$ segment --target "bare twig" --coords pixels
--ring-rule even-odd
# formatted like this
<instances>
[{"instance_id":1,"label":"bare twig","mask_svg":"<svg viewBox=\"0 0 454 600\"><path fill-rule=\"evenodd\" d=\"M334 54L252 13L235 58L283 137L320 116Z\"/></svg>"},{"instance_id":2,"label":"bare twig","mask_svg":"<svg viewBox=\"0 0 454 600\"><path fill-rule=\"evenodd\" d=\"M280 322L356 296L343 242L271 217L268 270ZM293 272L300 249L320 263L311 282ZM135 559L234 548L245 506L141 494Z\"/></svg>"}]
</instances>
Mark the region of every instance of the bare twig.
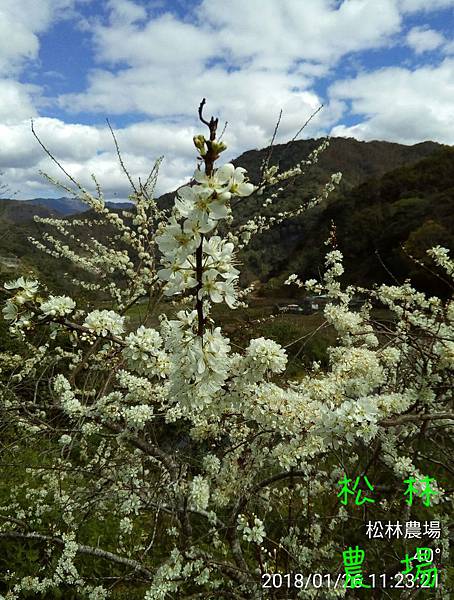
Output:
<instances>
[{"instance_id":1,"label":"bare twig","mask_svg":"<svg viewBox=\"0 0 454 600\"><path fill-rule=\"evenodd\" d=\"M82 544L78 544L77 552L83 554L101 558L120 565L126 566L150 580L153 578L153 573L145 567L135 560L120 556L111 552L88 546ZM4 532L0 532L0 538L6 539L10 539L38 541L49 543L60 546L65 546L65 541L59 538L35 533L22 533L14 531L8 531Z\"/></svg>"},{"instance_id":2,"label":"bare twig","mask_svg":"<svg viewBox=\"0 0 454 600\"><path fill-rule=\"evenodd\" d=\"M288 152L291 143L295 141L300 134L323 108L325 104L321 104L308 118L306 121L290 141L285 144L285 147L278 161L278 165L279 165Z\"/></svg>"},{"instance_id":3,"label":"bare twig","mask_svg":"<svg viewBox=\"0 0 454 600\"><path fill-rule=\"evenodd\" d=\"M59 168L78 189L84 194L86 194L86 190L84 190L80 184L74 179L62 165L53 155L50 151L44 144L38 136L34 128L34 123L32 118L31 121L31 129L32 133L44 151L49 157Z\"/></svg>"},{"instance_id":4,"label":"bare twig","mask_svg":"<svg viewBox=\"0 0 454 600\"><path fill-rule=\"evenodd\" d=\"M268 153L265 159L262 163L260 175L260 181L263 181L263 176L265 171L269 166L269 162L270 162L273 150L273 146L281 120L283 111L281 107L277 122L274 129L272 137L270 142L269 149Z\"/></svg>"},{"instance_id":5,"label":"bare twig","mask_svg":"<svg viewBox=\"0 0 454 600\"><path fill-rule=\"evenodd\" d=\"M112 128L108 118L106 118L106 121L110 130L111 134L113 138L116 149L117 154L121 167L123 171L127 177L133 189L136 194L139 192L136 188L132 178L127 170L121 155L118 142L114 132Z\"/></svg>"}]
</instances>

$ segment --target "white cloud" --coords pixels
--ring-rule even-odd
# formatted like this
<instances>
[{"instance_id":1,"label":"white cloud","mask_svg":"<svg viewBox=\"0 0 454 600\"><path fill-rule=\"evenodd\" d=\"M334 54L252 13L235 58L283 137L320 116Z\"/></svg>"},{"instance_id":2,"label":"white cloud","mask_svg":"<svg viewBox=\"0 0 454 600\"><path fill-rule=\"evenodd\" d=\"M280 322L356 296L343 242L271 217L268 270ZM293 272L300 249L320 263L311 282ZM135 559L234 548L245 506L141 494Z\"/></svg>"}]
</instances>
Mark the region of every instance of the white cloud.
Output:
<instances>
[{"instance_id":1,"label":"white cloud","mask_svg":"<svg viewBox=\"0 0 454 600\"><path fill-rule=\"evenodd\" d=\"M440 65L423 67L413 71L398 67L386 68L367 74L362 74L352 79L336 82L330 89L330 95L333 99L351 102L351 113L363 116L362 120L354 126L337 125L331 130L333 135L355 137L362 140L381 139L410 144L429 139L449 144L454 144L454 114L452 108L452 99L454 95L454 59L445 59Z\"/></svg>"},{"instance_id":2,"label":"white cloud","mask_svg":"<svg viewBox=\"0 0 454 600\"><path fill-rule=\"evenodd\" d=\"M38 58L39 46L39 35L48 29L53 22L70 15L77 0L20 0L2 0L0 6L0 74L8 75L17 73L27 60L32 60Z\"/></svg>"},{"instance_id":3,"label":"white cloud","mask_svg":"<svg viewBox=\"0 0 454 600\"><path fill-rule=\"evenodd\" d=\"M447 55L451 55L454 54L454 41L450 41L452 42L448 42L443 48L443 52Z\"/></svg>"},{"instance_id":4,"label":"white cloud","mask_svg":"<svg viewBox=\"0 0 454 600\"><path fill-rule=\"evenodd\" d=\"M118 21L121 23L133 23L137 21L145 19L147 15L147 12L145 8L129 0L108 0L107 4L111 9L111 19L114 21Z\"/></svg>"},{"instance_id":5,"label":"white cloud","mask_svg":"<svg viewBox=\"0 0 454 600\"><path fill-rule=\"evenodd\" d=\"M399 8L405 13L422 12L431 12L437 10L445 9L454 6L454 0L397 0Z\"/></svg>"},{"instance_id":6,"label":"white cloud","mask_svg":"<svg viewBox=\"0 0 454 600\"><path fill-rule=\"evenodd\" d=\"M302 59L334 63L346 53L361 49L377 47L384 44L392 34L398 32L400 25L400 17L393 0L381 0L379 4L373 0L346 0L342 4L327 0L282 0L278 3L271 0L233 0L227 4L222 0L204 0L197 12L201 23L208 21L217 31L221 42L236 59L252 58L254 65L265 66L270 61L279 61L280 65L288 64L297 59ZM256 25L260 14L260 28Z\"/></svg>"},{"instance_id":7,"label":"white cloud","mask_svg":"<svg viewBox=\"0 0 454 600\"><path fill-rule=\"evenodd\" d=\"M117 2L109 25L94 24L92 29L98 63L110 67L93 70L90 75L88 88L82 93L62 95L59 100L61 107L70 112L84 110L113 115L134 112L160 119L163 127L168 127L175 115L180 125L203 131L197 120L196 111L202 96L208 99L207 112L231 124L225 137L231 150L230 159L250 148L267 146L279 112L283 108L283 115L277 143L290 139L322 101L312 88L315 78L328 74L331 68L344 54L365 48L374 48L384 44L400 28L400 17L392 0L384 0L378 8L374 0L348 0L340 5L329 0L308 0L303 4L295 0L284 0L278 3L268 0L232 0L228 5L218 0L208 0L197 6L195 23L181 21L168 13L144 22L133 22L129 14L121 20L118 8L123 2ZM344 109L343 103L333 99L304 132L309 136L320 135L340 118ZM166 149L181 157L187 152L176 147L183 141L178 138L178 145L169 142ZM135 131L134 139L137 144L146 139L147 134ZM122 135L127 137L133 134L129 127ZM260 14L260 29L256 24ZM143 19L143 11L136 15ZM162 129L159 135L166 136Z\"/></svg>"},{"instance_id":8,"label":"white cloud","mask_svg":"<svg viewBox=\"0 0 454 600\"><path fill-rule=\"evenodd\" d=\"M91 173L95 174L107 198L120 197L125 198L132 190L119 164L114 143L108 128L66 123L57 119L37 117L34 121L34 128L41 141L62 165L83 187L95 191ZM156 123L144 122L115 131L121 150L123 160L136 183L139 177L146 178L157 158L164 155L157 186L157 195L176 188L189 180L196 165L196 152L191 139L197 130L170 123ZM0 170L3 174L2 179L12 189L19 190L19 198L35 197L39 195L61 195L62 191L51 189L38 171L43 171L64 183L69 184L64 175L46 154L32 134L29 119L11 125L0 125L0 135L2 142L0 149Z\"/></svg>"},{"instance_id":9,"label":"white cloud","mask_svg":"<svg viewBox=\"0 0 454 600\"><path fill-rule=\"evenodd\" d=\"M126 164L134 178L146 177L158 155L165 154L158 181L157 194L172 190L187 181L196 165L192 135L207 131L197 118L197 108L202 97L207 97L206 116L218 115L220 131L224 121L230 122L224 137L229 149L222 157L227 162L247 149L268 146L280 108L284 111L276 143L290 139L323 100L315 85L322 77L335 77L338 63L347 59L356 77L336 82L329 90L329 101L303 134L314 138L332 129L333 135L352 135L361 139L383 138L408 143L428 139L454 143L451 101L453 94L453 61L412 70L396 67L365 73L362 51L402 44L402 14L426 11L429 4L434 9L454 4L454 0L434 0L430 3L417 0L258 0L204 0L190 11L186 5L187 18L182 19L169 12L167 2L135 2L131 0L107 0L108 22L88 15L83 23L84 35L91 34L96 67L87 74L87 89L58 97L58 106L73 115L73 123L38 116L44 101L41 88L15 81L24 65L38 66L40 36L59 19L70 17L79 4L95 2L86 0L0 0L0 165L10 186L26 198L50 193L38 170L61 176L31 135L29 117L35 116L35 127L44 143L81 184L92 189L91 172L95 173L107 197L126 197L131 189L119 165L108 127L77 124L77 112L86 111L114 117L131 113L141 115L143 122L119 128L116 132ZM440 46L446 55L451 45L439 33L420 24L408 33L407 42L418 53ZM360 122L354 126L339 125L349 106Z\"/></svg>"},{"instance_id":10,"label":"white cloud","mask_svg":"<svg viewBox=\"0 0 454 600\"><path fill-rule=\"evenodd\" d=\"M196 24L184 22L167 13L144 23L132 23L129 17L121 21L116 11L108 27L95 22L92 31L98 61L113 69L99 68L90 72L88 89L81 93L65 95L60 98L61 106L70 111L87 110L108 113L135 111L155 116L178 114L192 115L194 105L201 96L208 96L208 90L217 90L210 98L230 99L243 107L248 107L251 98L259 96L263 104L263 92L271 99L269 104L275 107L276 92L271 89L273 84L284 92L296 88L311 95L310 88L315 76L325 73L345 54L367 48L375 48L385 44L400 29L400 17L393 0L382 0L379 5L373 0L347 0L339 6L328 0L283 0L278 3L272 0L231 0L228 4L220 0L204 0L196 10ZM256 25L260 14L260 28ZM123 65L118 71L115 65Z\"/></svg>"},{"instance_id":11,"label":"white cloud","mask_svg":"<svg viewBox=\"0 0 454 600\"><path fill-rule=\"evenodd\" d=\"M30 118L37 115L32 96L40 94L40 87L29 84L22 84L12 79L0 79L0 122L4 124L13 123L25 118Z\"/></svg>"},{"instance_id":12,"label":"white cloud","mask_svg":"<svg viewBox=\"0 0 454 600\"><path fill-rule=\"evenodd\" d=\"M437 49L445 43L445 37L438 32L427 27L414 27L407 33L406 40L407 44L413 49L416 54L421 54L425 52Z\"/></svg>"}]
</instances>

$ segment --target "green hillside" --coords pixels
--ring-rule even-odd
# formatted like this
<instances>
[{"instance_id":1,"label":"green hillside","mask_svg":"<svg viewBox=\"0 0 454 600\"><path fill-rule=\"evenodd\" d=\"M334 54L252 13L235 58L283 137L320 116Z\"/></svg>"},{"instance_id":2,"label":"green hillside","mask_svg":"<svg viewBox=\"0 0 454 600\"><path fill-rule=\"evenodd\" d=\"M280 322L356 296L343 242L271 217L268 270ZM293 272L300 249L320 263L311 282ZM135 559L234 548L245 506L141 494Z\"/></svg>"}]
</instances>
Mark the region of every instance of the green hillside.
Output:
<instances>
[{"instance_id":1,"label":"green hillside","mask_svg":"<svg viewBox=\"0 0 454 600\"><path fill-rule=\"evenodd\" d=\"M273 278L276 286L288 273L295 272L306 278L317 276L323 263L324 241L328 236L331 223L335 223L338 246L345 256L345 263L350 282L359 284L399 281L410 277L415 285L434 291L446 292L444 285L426 270L417 266L406 254L423 260L427 248L439 244L454 249L454 149L446 147L414 165L402 167L367 181L352 189L331 197L324 204L310 210L300 218L285 222L256 239L244 254L244 261L253 274L265 281Z\"/></svg>"},{"instance_id":2,"label":"green hillside","mask_svg":"<svg viewBox=\"0 0 454 600\"><path fill-rule=\"evenodd\" d=\"M324 243L332 222L336 225L338 245L345 257L347 270L351 281L360 284L392 280L391 274L400 280L410 276L417 285L444 292L443 286L431 275L413 264L400 248L405 243L408 252L421 259L427 247L438 243L453 248L454 216L454 149L430 142L407 146L385 142L359 142L350 138L333 138L328 149L320 157L320 161L303 176L294 179L287 185L274 206L263 208L264 196L241 199L235 209L236 221L240 222L258 213L271 214L294 208L317 194L333 172L342 171L343 178L339 188L328 200L299 217L286 221L257 237L241 254L243 282L259 279L277 293L288 273L295 272L306 278L317 276L323 266ZM50 217L54 212L47 207L3 199L0 203L0 257L19 258L21 272L34 268L42 279L56 290L69 290L76 271L71 265L60 262L36 250L28 241L29 235L40 239L46 226L33 222L33 214ZM322 142L310 139L274 146L270 164L279 164L282 171L304 159ZM232 162L246 168L253 182L259 182L261 164L270 149L247 151ZM171 206L175 192L160 196L160 206ZM93 234L104 238L109 235L110 226L100 226ZM14 271L3 266L2 277L13 277ZM92 233L82 228L80 238L86 240ZM91 211L84 214L84 218L94 218Z\"/></svg>"}]
</instances>

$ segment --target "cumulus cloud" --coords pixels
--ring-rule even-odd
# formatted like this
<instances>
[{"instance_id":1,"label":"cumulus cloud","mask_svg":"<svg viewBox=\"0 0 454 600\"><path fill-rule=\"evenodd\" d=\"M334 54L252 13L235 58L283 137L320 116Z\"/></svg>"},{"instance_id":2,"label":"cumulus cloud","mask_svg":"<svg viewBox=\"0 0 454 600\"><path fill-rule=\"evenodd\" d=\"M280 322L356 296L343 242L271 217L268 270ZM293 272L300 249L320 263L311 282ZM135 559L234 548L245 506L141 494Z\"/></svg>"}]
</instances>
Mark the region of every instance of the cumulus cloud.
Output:
<instances>
[{"instance_id":1,"label":"cumulus cloud","mask_svg":"<svg viewBox=\"0 0 454 600\"><path fill-rule=\"evenodd\" d=\"M399 8L405 13L427 12L449 8L454 6L454 0L397 0Z\"/></svg>"},{"instance_id":2,"label":"cumulus cloud","mask_svg":"<svg viewBox=\"0 0 454 600\"><path fill-rule=\"evenodd\" d=\"M414 27L407 33L406 40L407 44L413 49L416 54L421 54L425 52L435 50L444 44L445 40L444 36L438 32L427 27Z\"/></svg>"},{"instance_id":3,"label":"cumulus cloud","mask_svg":"<svg viewBox=\"0 0 454 600\"><path fill-rule=\"evenodd\" d=\"M7 75L16 74L23 66L27 60L37 59L40 45L38 36L49 28L51 24L63 17L67 18L71 14L77 0L20 0L3 0L0 4L0 75Z\"/></svg>"},{"instance_id":4,"label":"cumulus cloud","mask_svg":"<svg viewBox=\"0 0 454 600\"><path fill-rule=\"evenodd\" d=\"M180 128L189 127L195 132L200 130L195 113L202 96L210 100L207 110L234 125L224 136L231 149L231 158L248 149L267 145L280 109L283 115L277 143L290 139L322 102L322 97L312 89L316 79L328 75L334 64L346 53L382 45L400 29L400 17L393 0L383 0L379 9L373 0L349 0L340 4L327 0L307 0L302 8L300 1L287 0L277 3L269 0L231 1L229 5L217 0L204 1L196 7L192 22L180 20L170 13L145 16L141 8L130 2L110 1L111 17L107 24L96 21L92 26L96 57L99 66L90 73L88 87L83 92L63 95L59 98L60 107L70 112L90 111L111 115L135 112L160 121L162 128L158 135L167 140L165 153L182 157L191 152L191 134L188 145L180 137L170 140L165 130L176 116ZM342 101L333 99L304 132L309 136L320 136L340 118L345 107ZM151 128L142 123L139 128L125 130L121 135L127 140L133 135L135 144L142 144ZM175 179L166 173L163 164L164 178L169 182ZM130 12L121 16L125 5ZM261 28L256 27L259 13Z\"/></svg>"},{"instance_id":5,"label":"cumulus cloud","mask_svg":"<svg viewBox=\"0 0 454 600\"><path fill-rule=\"evenodd\" d=\"M400 16L395 4L392 0L382 0L379 4L373 0L350 0L340 3L327 0L307 0L303 3L298 0L282 0L278 3L271 0L233 0L227 5L221 0L204 0L198 9L197 14L201 23L209 22L216 29L220 41L235 58L242 59L250 58L255 65L263 66L277 60L282 65L287 65L297 59L302 59L334 63L347 53L361 49L378 47L386 42L392 34L399 30ZM260 27L257 27L257 15L260 15Z\"/></svg>"},{"instance_id":6,"label":"cumulus cloud","mask_svg":"<svg viewBox=\"0 0 454 600\"><path fill-rule=\"evenodd\" d=\"M7 79L0 79L0 122L4 124L13 123L25 118L31 118L37 114L34 104L33 96L39 96L41 92L40 87L29 84L22 84L11 78Z\"/></svg>"},{"instance_id":7,"label":"cumulus cloud","mask_svg":"<svg viewBox=\"0 0 454 600\"><path fill-rule=\"evenodd\" d=\"M129 0L108 0L107 4L111 10L111 17L112 21L117 21L121 23L133 23L137 21L145 19L147 15L147 12L145 8Z\"/></svg>"},{"instance_id":8,"label":"cumulus cloud","mask_svg":"<svg viewBox=\"0 0 454 600\"><path fill-rule=\"evenodd\" d=\"M58 119L38 117L34 121L34 127L38 137L69 174L85 188L94 191L95 187L90 174L95 174L107 198L126 197L131 191L130 185L120 166L113 139L107 126L99 127L64 122ZM142 122L117 130L116 136L121 148L122 157L133 179L137 182L139 177L144 180L152 168L156 159L164 155L156 191L158 195L175 188L188 181L196 165L194 149L192 139L196 132L195 128L181 127L175 123L160 123ZM48 184L39 171L42 171L71 187L70 182L46 154L32 134L29 120L24 120L13 125L0 124L0 135L4 142L0 147L0 171L4 174L2 180L8 183L10 188L19 190L21 199L49 193ZM61 195L62 191L54 188L52 195Z\"/></svg>"},{"instance_id":9,"label":"cumulus cloud","mask_svg":"<svg viewBox=\"0 0 454 600\"><path fill-rule=\"evenodd\" d=\"M400 29L400 15L393 0L382 0L379 5L373 0L348 0L339 5L329 0L283 0L278 3L272 0L231 0L228 4L220 0L205 0L194 9L194 22L185 22L168 13L143 21L144 13L140 12L141 22L134 21L127 15L120 20L118 8L125 4L123 0L111 2L111 20L107 25L95 22L92 27L96 58L102 66L90 72L88 88L81 93L60 96L60 105L69 111L85 110L108 113L134 111L155 116L166 114L192 114L194 102L214 88L218 92L211 97L230 99L235 96L237 103L248 107L252 88L257 89L254 96L276 97L271 86L280 86L284 93L296 89L305 91L309 102L310 89L315 77L325 74L345 54L363 49L377 48L385 44ZM127 2L128 10L141 10L131 2ZM260 29L256 24L260 14Z\"/></svg>"},{"instance_id":10,"label":"cumulus cloud","mask_svg":"<svg viewBox=\"0 0 454 600\"><path fill-rule=\"evenodd\" d=\"M423 67L415 70L396 67L382 69L371 73L358 75L354 78L334 83L330 89L330 95L333 99L350 102L351 113L364 116L357 124L352 126L338 125L332 128L332 135L355 137L362 140L381 139L411 144L427 139L434 139L443 143L454 144L454 114L452 110L452 99L454 95L454 59L446 58L440 65Z\"/></svg>"},{"instance_id":11,"label":"cumulus cloud","mask_svg":"<svg viewBox=\"0 0 454 600\"><path fill-rule=\"evenodd\" d=\"M158 181L157 194L174 189L188 180L196 164L192 136L205 130L196 117L201 97L207 97L207 117L212 114L229 123L224 137L229 149L222 157L228 161L247 149L268 146L280 108L284 111L276 143L289 140L323 101L326 105L303 133L315 138L331 130L334 135L350 135L363 139L381 138L410 143L430 138L452 143L453 62L448 58L441 64L415 68L391 67L367 73L361 52L378 51L407 43L419 55L439 47L447 57L453 44L436 31L414 20L420 14L454 5L454 0L318 0L204 0L184 6L185 18L171 12L166 1L107 0L94 14L87 9L83 20L78 13L77 21L88 44L82 47L84 52L92 51L92 69L86 73L86 86L54 98L51 89L18 82L23 65L38 65L40 36L60 19L74 16L77 7L90 7L92 0L2 0L0 7L0 167L11 186L25 197L50 194L37 170L60 175L31 134L29 118L33 116L39 136L70 173L89 189L94 187L89 173L95 173L108 198L128 196L130 186L122 173L107 126L77 124L81 111L85 121L110 115L113 125L118 117L134 115L142 122L120 127L116 132L126 164L134 178L145 178L157 157L165 154ZM337 69L347 61L356 76L343 79ZM48 115L58 105L60 119L39 116L44 105ZM411 15L413 28L405 34L403 16ZM340 124L346 115L358 124L350 126ZM44 67L48 82L56 77ZM43 89L51 93L45 99Z\"/></svg>"}]
</instances>

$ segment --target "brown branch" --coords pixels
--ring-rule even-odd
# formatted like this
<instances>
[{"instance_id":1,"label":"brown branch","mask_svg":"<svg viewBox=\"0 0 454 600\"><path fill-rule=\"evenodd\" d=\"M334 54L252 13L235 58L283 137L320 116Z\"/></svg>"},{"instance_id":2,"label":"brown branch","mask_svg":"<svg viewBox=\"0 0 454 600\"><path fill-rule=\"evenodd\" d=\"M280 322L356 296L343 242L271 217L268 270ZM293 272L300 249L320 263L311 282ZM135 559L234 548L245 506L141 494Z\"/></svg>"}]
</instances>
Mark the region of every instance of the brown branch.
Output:
<instances>
[{"instance_id":1,"label":"brown branch","mask_svg":"<svg viewBox=\"0 0 454 600\"><path fill-rule=\"evenodd\" d=\"M262 183L265 170L269 167L269 163L271 159L274 146L273 146L277 133L280 123L282 116L282 109L281 107L277 122L274 129L271 141L269 146L269 150L267 155L263 161L261 167L260 176L260 180Z\"/></svg>"},{"instance_id":2,"label":"brown branch","mask_svg":"<svg viewBox=\"0 0 454 600\"><path fill-rule=\"evenodd\" d=\"M170 475L176 479L178 471L176 462L171 457L158 447L143 440L129 433L122 427L113 423L106 422L108 423L103 423L109 430L115 433L125 435L125 439L135 447L141 450L146 454L155 458L166 468Z\"/></svg>"},{"instance_id":3,"label":"brown branch","mask_svg":"<svg viewBox=\"0 0 454 600\"><path fill-rule=\"evenodd\" d=\"M391 427L396 426L407 423L416 423L422 421L449 420L454 421L454 413L436 413L438 414L405 415L398 417L381 420L379 424L384 427Z\"/></svg>"},{"instance_id":4,"label":"brown branch","mask_svg":"<svg viewBox=\"0 0 454 600\"><path fill-rule=\"evenodd\" d=\"M300 470L294 470L287 472L281 472L261 481L248 492L247 497L245 494L240 497L232 514L227 530L227 536L232 552L233 556L238 567L242 570L247 570L247 565L244 559L237 533L236 524L238 516L246 506L250 499L255 497L261 489L275 482L292 477L296 477L307 478L307 473Z\"/></svg>"},{"instance_id":5,"label":"brown branch","mask_svg":"<svg viewBox=\"0 0 454 600\"><path fill-rule=\"evenodd\" d=\"M296 139L299 135L307 126L318 113L324 106L324 104L321 104L308 118L306 121L290 141L286 143L284 150L278 161L278 166L283 160L283 159L290 148L290 144L296 140Z\"/></svg>"},{"instance_id":6,"label":"brown branch","mask_svg":"<svg viewBox=\"0 0 454 600\"><path fill-rule=\"evenodd\" d=\"M36 139L45 152L49 157L59 168L68 178L82 193L86 193L79 183L68 173L62 165L52 154L44 144L38 136L36 132L35 132L33 119L31 119L31 130L33 135ZM75 195L77 193L71 192Z\"/></svg>"},{"instance_id":7,"label":"brown branch","mask_svg":"<svg viewBox=\"0 0 454 600\"><path fill-rule=\"evenodd\" d=\"M152 580L153 576L152 572L135 560L123 557L108 551L103 550L82 544L78 544L77 553L98 557L130 568L146 577L147 579ZM15 539L37 541L49 543L64 547L66 543L62 539L55 537L34 533L22 533L14 531L8 531L4 532L0 532L0 538L7 539Z\"/></svg>"},{"instance_id":8,"label":"brown branch","mask_svg":"<svg viewBox=\"0 0 454 600\"><path fill-rule=\"evenodd\" d=\"M203 97L198 109L199 120L208 127L210 132L210 138L206 141L207 151L203 158L205 165L205 173L207 177L212 176L214 169L214 163L220 154L213 148L213 143L216 137L216 132L218 123L218 119L212 116L209 122L203 117L203 109L207 101ZM198 319L198 327L197 332L198 336L203 337L205 325L205 317L203 311L203 299L198 297L203 285L202 281L203 273L203 245L204 237L202 234L200 244L196 251L196 273L197 285L194 292L196 301L196 307Z\"/></svg>"}]
</instances>

